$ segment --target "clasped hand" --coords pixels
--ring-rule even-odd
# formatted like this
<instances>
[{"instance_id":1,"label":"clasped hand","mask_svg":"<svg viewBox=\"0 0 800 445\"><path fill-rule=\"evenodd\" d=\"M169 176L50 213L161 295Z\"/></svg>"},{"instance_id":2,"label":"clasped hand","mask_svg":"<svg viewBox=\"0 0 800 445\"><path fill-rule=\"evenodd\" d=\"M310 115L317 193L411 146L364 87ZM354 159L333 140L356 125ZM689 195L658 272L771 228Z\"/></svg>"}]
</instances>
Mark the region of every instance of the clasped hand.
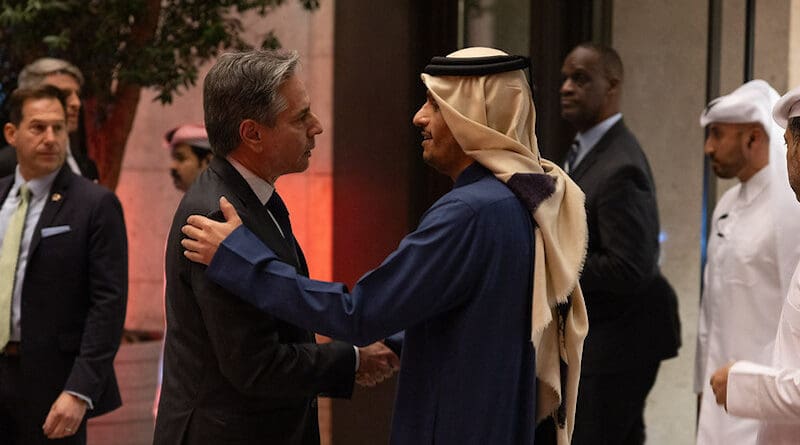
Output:
<instances>
[{"instance_id":1,"label":"clasped hand","mask_svg":"<svg viewBox=\"0 0 800 445\"><path fill-rule=\"evenodd\" d=\"M381 342L377 342L363 348L359 348L359 367L356 376L356 383L362 386L372 387L390 377L400 368L400 361L396 354L389 348Z\"/></svg>"}]
</instances>

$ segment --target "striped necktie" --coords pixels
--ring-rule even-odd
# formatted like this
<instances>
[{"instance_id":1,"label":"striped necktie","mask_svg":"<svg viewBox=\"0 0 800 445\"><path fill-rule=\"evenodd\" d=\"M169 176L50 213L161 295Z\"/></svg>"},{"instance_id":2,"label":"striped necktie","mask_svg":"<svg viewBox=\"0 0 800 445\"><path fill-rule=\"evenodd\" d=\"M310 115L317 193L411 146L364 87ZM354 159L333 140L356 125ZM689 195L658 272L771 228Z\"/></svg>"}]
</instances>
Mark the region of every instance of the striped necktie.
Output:
<instances>
[{"instance_id":1,"label":"striped necktie","mask_svg":"<svg viewBox=\"0 0 800 445\"><path fill-rule=\"evenodd\" d=\"M0 350L4 349L10 338L11 328L11 311L17 266L30 196L30 191L25 183L19 187L20 200L18 205L11 217L3 239L2 249L0 249Z\"/></svg>"}]
</instances>

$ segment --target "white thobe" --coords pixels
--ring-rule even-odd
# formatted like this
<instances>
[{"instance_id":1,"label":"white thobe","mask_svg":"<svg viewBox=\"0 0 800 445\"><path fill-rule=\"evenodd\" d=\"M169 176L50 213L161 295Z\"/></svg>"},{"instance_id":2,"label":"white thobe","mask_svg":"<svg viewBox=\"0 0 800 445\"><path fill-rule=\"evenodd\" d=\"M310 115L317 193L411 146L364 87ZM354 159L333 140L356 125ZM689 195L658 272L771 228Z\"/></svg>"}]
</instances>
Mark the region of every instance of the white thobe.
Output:
<instances>
[{"instance_id":1,"label":"white thobe","mask_svg":"<svg viewBox=\"0 0 800 445\"><path fill-rule=\"evenodd\" d=\"M776 337L772 360L772 367L768 367L745 361L735 363L731 368L728 379L727 396L727 409L730 414L762 420L758 438L758 445L784 445L800 443L800 264L792 279L791 286L782 310Z\"/></svg>"},{"instance_id":2,"label":"white thobe","mask_svg":"<svg viewBox=\"0 0 800 445\"><path fill-rule=\"evenodd\" d=\"M798 261L797 251L787 259L778 254L777 242L791 242L783 237L776 222L782 215L775 215L774 206L770 204L770 186L788 187L788 184L775 184L769 168L763 168L746 182L738 184L725 193L715 209L710 228L706 267L704 273L704 289L700 313L695 371L695 391L703 394L698 424L697 445L755 445L759 422L730 415L717 405L708 381L714 371L734 360L746 360L763 363L768 363L783 301L791 276L781 276L780 270L793 270ZM779 265L781 261L792 261L787 265ZM800 221L796 227L800 233Z\"/></svg>"}]
</instances>

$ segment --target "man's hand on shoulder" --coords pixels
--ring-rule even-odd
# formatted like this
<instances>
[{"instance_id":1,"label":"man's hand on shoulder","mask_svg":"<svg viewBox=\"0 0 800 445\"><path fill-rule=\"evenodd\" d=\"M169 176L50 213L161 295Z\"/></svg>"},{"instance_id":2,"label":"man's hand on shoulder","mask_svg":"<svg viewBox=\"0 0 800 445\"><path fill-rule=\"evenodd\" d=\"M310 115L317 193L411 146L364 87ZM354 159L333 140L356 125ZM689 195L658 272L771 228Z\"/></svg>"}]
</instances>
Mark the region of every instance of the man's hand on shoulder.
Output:
<instances>
[{"instance_id":1,"label":"man's hand on shoulder","mask_svg":"<svg viewBox=\"0 0 800 445\"><path fill-rule=\"evenodd\" d=\"M187 224L180 229L187 237L180 242L185 249L184 254L188 260L206 265L210 263L219 246L226 237L243 223L234 207L224 196L220 198L220 207L226 222L218 222L200 215L192 215L187 218Z\"/></svg>"},{"instance_id":2,"label":"man's hand on shoulder","mask_svg":"<svg viewBox=\"0 0 800 445\"><path fill-rule=\"evenodd\" d=\"M363 348L359 348L359 367L356 376L356 381L359 385L371 387L391 377L400 368L400 360L394 352L381 342L377 342Z\"/></svg>"},{"instance_id":3,"label":"man's hand on shoulder","mask_svg":"<svg viewBox=\"0 0 800 445\"><path fill-rule=\"evenodd\" d=\"M50 439L58 439L74 435L80 426L87 409L87 403L78 397L63 391L53 404L43 426L43 433Z\"/></svg>"}]
</instances>

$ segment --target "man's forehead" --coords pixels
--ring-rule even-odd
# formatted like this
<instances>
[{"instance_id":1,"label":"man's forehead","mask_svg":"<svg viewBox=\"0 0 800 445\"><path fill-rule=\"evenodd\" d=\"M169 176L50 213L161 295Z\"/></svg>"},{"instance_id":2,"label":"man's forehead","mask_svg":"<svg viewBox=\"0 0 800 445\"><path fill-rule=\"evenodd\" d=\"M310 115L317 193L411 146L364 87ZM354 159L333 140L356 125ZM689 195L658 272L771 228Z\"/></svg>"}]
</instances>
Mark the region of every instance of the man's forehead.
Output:
<instances>
[{"instance_id":1,"label":"man's forehead","mask_svg":"<svg viewBox=\"0 0 800 445\"><path fill-rule=\"evenodd\" d=\"M719 122L715 121L708 124L709 129L719 129L724 131L733 130L741 130L748 129L755 126L760 126L760 124L756 122L739 123L725 122Z\"/></svg>"},{"instance_id":2,"label":"man's forehead","mask_svg":"<svg viewBox=\"0 0 800 445\"><path fill-rule=\"evenodd\" d=\"M65 119L65 111L61 103L58 99L50 97L45 97L43 98L29 98L23 102L22 109L23 118L32 118L36 116L40 116L42 114L57 113L60 117L61 121Z\"/></svg>"},{"instance_id":3,"label":"man's forehead","mask_svg":"<svg viewBox=\"0 0 800 445\"><path fill-rule=\"evenodd\" d=\"M575 64L586 66L587 65L593 65L599 63L600 59L600 54L595 50L591 48L581 47L577 47L570 52L566 60L568 60Z\"/></svg>"}]
</instances>

